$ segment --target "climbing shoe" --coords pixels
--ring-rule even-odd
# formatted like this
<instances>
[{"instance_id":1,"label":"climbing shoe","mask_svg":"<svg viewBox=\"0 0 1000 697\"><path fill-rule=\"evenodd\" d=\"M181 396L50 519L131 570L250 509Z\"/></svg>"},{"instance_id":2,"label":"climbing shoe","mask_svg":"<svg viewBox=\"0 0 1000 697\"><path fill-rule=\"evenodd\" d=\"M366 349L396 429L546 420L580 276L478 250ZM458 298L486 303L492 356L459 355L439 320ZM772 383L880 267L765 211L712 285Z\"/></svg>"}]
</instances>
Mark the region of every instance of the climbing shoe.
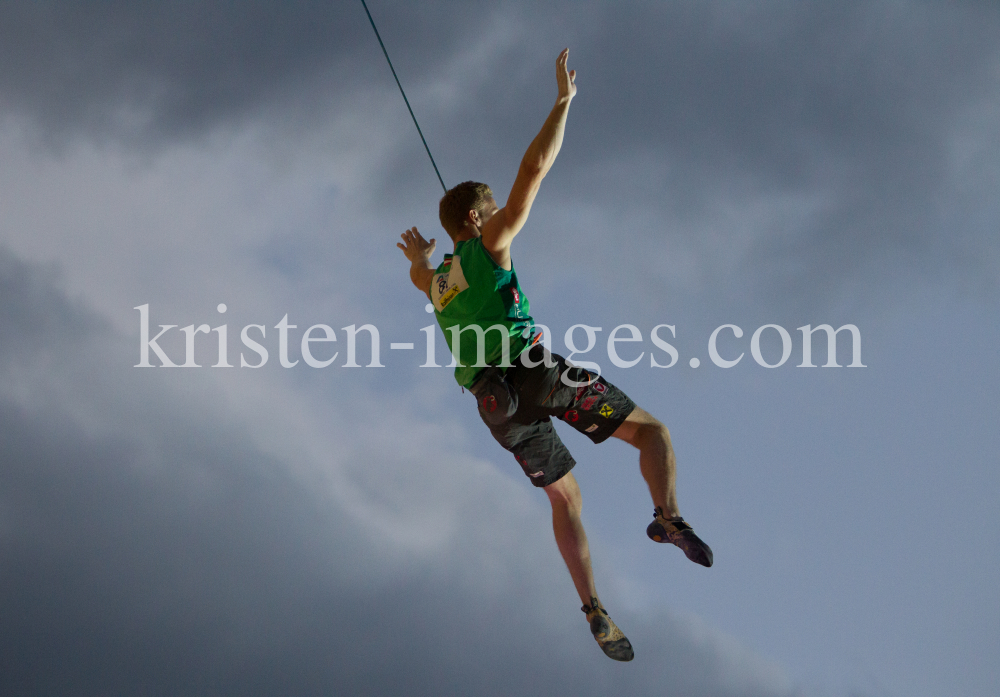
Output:
<instances>
[{"instance_id":1,"label":"climbing shoe","mask_svg":"<svg viewBox=\"0 0 1000 697\"><path fill-rule=\"evenodd\" d=\"M625 662L630 661L634 658L634 652L629 641L608 615L607 611L601 606L598 598L592 597L589 605L584 605L581 609L586 615L591 631L597 642L605 654L614 660Z\"/></svg>"},{"instance_id":2,"label":"climbing shoe","mask_svg":"<svg viewBox=\"0 0 1000 697\"><path fill-rule=\"evenodd\" d=\"M689 560L707 567L711 567L713 563L713 553L709 546L696 535L690 525L685 522L682 517L667 518L663 517L662 508L657 507L654 512L654 520L647 528L647 536L656 542L673 544L681 549Z\"/></svg>"}]
</instances>

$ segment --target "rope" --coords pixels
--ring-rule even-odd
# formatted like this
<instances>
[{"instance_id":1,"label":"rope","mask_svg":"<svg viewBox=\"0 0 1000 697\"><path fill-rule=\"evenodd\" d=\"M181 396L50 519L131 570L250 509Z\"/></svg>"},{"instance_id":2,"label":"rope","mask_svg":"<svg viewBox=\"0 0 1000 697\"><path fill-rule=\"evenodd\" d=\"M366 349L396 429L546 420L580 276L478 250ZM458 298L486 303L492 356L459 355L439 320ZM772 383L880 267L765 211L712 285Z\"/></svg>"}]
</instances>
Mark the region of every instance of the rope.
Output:
<instances>
[{"instance_id":1,"label":"rope","mask_svg":"<svg viewBox=\"0 0 1000 697\"><path fill-rule=\"evenodd\" d=\"M407 98L390 60L386 49L375 24L364 0L361 1L381 47L398 86L411 116L430 159L435 172L445 192L447 192L447 188L444 183L430 150Z\"/></svg>"}]
</instances>

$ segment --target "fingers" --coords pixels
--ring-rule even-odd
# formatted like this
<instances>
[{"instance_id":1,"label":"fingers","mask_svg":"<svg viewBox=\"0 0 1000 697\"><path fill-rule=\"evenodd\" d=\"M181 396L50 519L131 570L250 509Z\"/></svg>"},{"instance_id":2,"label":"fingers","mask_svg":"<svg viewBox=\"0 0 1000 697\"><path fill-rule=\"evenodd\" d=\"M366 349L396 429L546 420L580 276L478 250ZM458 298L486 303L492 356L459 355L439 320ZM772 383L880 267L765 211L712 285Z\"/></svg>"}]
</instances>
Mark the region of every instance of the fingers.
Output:
<instances>
[{"instance_id":1,"label":"fingers","mask_svg":"<svg viewBox=\"0 0 1000 697\"><path fill-rule=\"evenodd\" d=\"M415 227L405 231L405 232L401 234L401 238L408 244L418 241L423 241L423 239L416 227Z\"/></svg>"},{"instance_id":2,"label":"fingers","mask_svg":"<svg viewBox=\"0 0 1000 697\"><path fill-rule=\"evenodd\" d=\"M409 229L407 231L401 234L402 243L397 243L396 246L401 249L408 258L410 257L411 249L417 247Z\"/></svg>"},{"instance_id":3,"label":"fingers","mask_svg":"<svg viewBox=\"0 0 1000 697\"><path fill-rule=\"evenodd\" d=\"M575 95L576 89L575 84L576 70L568 70L567 66L568 56L568 47L559 54L557 61L557 80L559 87L560 95L571 97Z\"/></svg>"},{"instance_id":4,"label":"fingers","mask_svg":"<svg viewBox=\"0 0 1000 697\"><path fill-rule=\"evenodd\" d=\"M415 226L401 234L402 243L397 243L396 246L400 248L408 258L422 254L429 257L433 252L436 247L436 239L433 238L429 241L425 240Z\"/></svg>"}]
</instances>

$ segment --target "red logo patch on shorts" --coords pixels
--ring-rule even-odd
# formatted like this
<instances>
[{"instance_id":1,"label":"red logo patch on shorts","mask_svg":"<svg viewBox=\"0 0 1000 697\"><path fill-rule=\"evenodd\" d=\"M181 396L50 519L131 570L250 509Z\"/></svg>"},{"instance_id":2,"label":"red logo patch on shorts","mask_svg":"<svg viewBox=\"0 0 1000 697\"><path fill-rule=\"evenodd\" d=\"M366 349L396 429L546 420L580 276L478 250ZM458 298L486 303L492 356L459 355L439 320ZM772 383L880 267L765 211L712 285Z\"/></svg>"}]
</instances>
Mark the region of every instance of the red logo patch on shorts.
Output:
<instances>
[{"instance_id":1,"label":"red logo patch on shorts","mask_svg":"<svg viewBox=\"0 0 1000 697\"><path fill-rule=\"evenodd\" d=\"M571 423L578 420L578 412L575 410L568 410L564 416L564 420Z\"/></svg>"},{"instance_id":2,"label":"red logo patch on shorts","mask_svg":"<svg viewBox=\"0 0 1000 697\"><path fill-rule=\"evenodd\" d=\"M599 393L605 393L607 388L605 384L598 382L593 382L593 389Z\"/></svg>"},{"instance_id":3,"label":"red logo patch on shorts","mask_svg":"<svg viewBox=\"0 0 1000 697\"><path fill-rule=\"evenodd\" d=\"M580 407L581 409L586 411L591 409L591 408L599 398L598 396L594 395L588 397L584 399Z\"/></svg>"},{"instance_id":4,"label":"red logo patch on shorts","mask_svg":"<svg viewBox=\"0 0 1000 697\"><path fill-rule=\"evenodd\" d=\"M483 398L482 403L483 408L487 413L491 413L496 410L497 406L496 398L492 395L489 395Z\"/></svg>"}]
</instances>

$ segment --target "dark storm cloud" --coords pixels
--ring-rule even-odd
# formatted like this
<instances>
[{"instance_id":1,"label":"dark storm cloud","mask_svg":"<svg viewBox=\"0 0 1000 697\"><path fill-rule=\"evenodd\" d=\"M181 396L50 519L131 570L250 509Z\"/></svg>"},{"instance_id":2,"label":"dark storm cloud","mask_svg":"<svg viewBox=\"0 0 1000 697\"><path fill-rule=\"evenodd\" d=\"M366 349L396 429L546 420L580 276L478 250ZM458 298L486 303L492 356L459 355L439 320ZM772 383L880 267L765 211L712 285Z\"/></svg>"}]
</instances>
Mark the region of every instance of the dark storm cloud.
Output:
<instances>
[{"instance_id":1,"label":"dark storm cloud","mask_svg":"<svg viewBox=\"0 0 1000 697\"><path fill-rule=\"evenodd\" d=\"M872 2L666 3L577 3L573 7L455 2L370 4L447 184L471 178L489 181L504 195L524 149L537 130L554 95L553 56L567 44L581 84L560 161L546 183L533 223L551 226L546 210L597 207L615 229L630 230L620 253L634 259L640 243L648 284L684 276L669 253L682 243L700 278L727 303L742 299L777 306L798 298L829 298L871 293L885 279L948 278L991 292L1000 281L995 209L999 172L995 123L1000 92L1000 8L991 3ZM222 124L286 124L327 123L337 112L369 112L346 128L371 128L366 137L406 135L359 189L358 204L371 207L391 194L401 210L416 210L437 195L434 178L360 3L38 3L7 3L0 7L0 103L56 140L82 135L148 149L199 136ZM742 253L725 263L697 240L718 210L731 210L737 221L714 233ZM583 227L573 237L589 245L600 231ZM759 219L740 224L741 210L765 210Z\"/></svg>"},{"instance_id":2,"label":"dark storm cloud","mask_svg":"<svg viewBox=\"0 0 1000 697\"><path fill-rule=\"evenodd\" d=\"M720 210L749 210L776 202L776 220L749 234L743 228L762 224L749 219L716 232L747 250L738 269L724 268L703 248L697 259L729 302L742 297L778 305L803 296L833 297L854 281L870 290L884 278L912 275L955 278L957 271L995 288L1000 276L996 236L982 220L994 218L1000 165L996 153L996 115L1000 110L1000 7L986 3L778 2L774 3L627 3L595 7L570 19L571 62L580 69L580 92L570 116L566 143L535 213L547 205L593 206L643 242L645 260L668 267L673 261L647 239L689 238ZM523 90L508 84L496 92L520 95L521 107L484 92L452 116L455 144L476 140L459 125L467 122L510 143L510 154L489 175L506 182L540 118L536 103L546 105L552 90L547 60L545 70L527 71L516 61L510 74L526 82ZM482 171L481 151L450 149L440 159L462 172ZM781 201L803 206L784 215Z\"/></svg>"},{"instance_id":3,"label":"dark storm cloud","mask_svg":"<svg viewBox=\"0 0 1000 697\"><path fill-rule=\"evenodd\" d=\"M631 161L644 166L641 177L607 177L608 187L592 192L603 204L626 212L634 198L659 197L668 212L683 217L710 211L720 205L791 195L816 200L816 210L794 224L778 223L755 243L741 275L759 280L762 292L776 298L833 294L861 272L868 284L914 262L908 256L940 255L941 245L965 251L966 263L996 241L966 219L991 206L996 190L960 210L952 200L969 182L954 170L954 138L965 135L981 151L990 151L991 131L969 130L968 115L988 104L995 108L1000 86L1000 12L996 6L929 3L770 3L741 8L733 5L671 4L611 23L592 49L620 60L595 66L600 92L588 107L596 117L581 126L579 156L605 163L607 172L627 170ZM997 281L997 270L988 264L974 270Z\"/></svg>"},{"instance_id":4,"label":"dark storm cloud","mask_svg":"<svg viewBox=\"0 0 1000 697\"><path fill-rule=\"evenodd\" d=\"M429 695L606 694L611 687L632 694L750 695L771 696L789 694L781 675L676 619L616 613L641 648L635 663L625 667L606 661L593 644L560 568L558 588L547 571L556 551L538 545L526 521L510 527L511 508L495 490L481 486L446 504L462 512L454 548L419 561L393 554L333 501L316 494L281 461L256 449L240 429L192 416L192 394L177 402L148 388L110 330L81 307L67 300L48 275L0 251L0 458L0 683L7 695L204 694L300 694ZM425 476L451 476L438 465Z\"/></svg>"},{"instance_id":5,"label":"dark storm cloud","mask_svg":"<svg viewBox=\"0 0 1000 697\"><path fill-rule=\"evenodd\" d=\"M488 63L466 96L452 103L454 124L499 140L497 154L506 154L506 141L523 146L520 128L536 121L531 97L552 94L552 70L549 44L575 40L573 58L581 63L581 95L573 114L573 136L588 144L562 156L570 162L604 161L653 151L684 162L683 182L704 167L716 178L720 169L794 188L843 173L839 166L860 160L875 171L920 177L908 164L921 163L955 113L995 88L1000 10L989 4L856 2L834 3L584 3L569 15L544 7L467 3L379 4L371 6L404 80L417 93L426 82L448 76L447 63L466 46L484 45L503 32L514 36L501 64ZM0 9L0 91L8 109L24 111L51 128L124 128L147 127L151 133L190 133L276 101L304 100L318 86L345 97L361 85L394 86L360 3L284 2L200 2L6 3ZM463 139L442 137L440 148L455 140L460 154Z\"/></svg>"},{"instance_id":6,"label":"dark storm cloud","mask_svg":"<svg viewBox=\"0 0 1000 697\"><path fill-rule=\"evenodd\" d=\"M274 103L310 101L310 94L333 91L339 100L346 100L359 85L391 86L392 80L360 2L233 2L196 0L189 2L4 3L0 8L0 103L9 111L26 115L54 136L80 133L144 144L143 140L196 135L222 122L247 117ZM427 53L433 59L426 69L436 65L430 49L436 35L456 36L448 27L469 18L463 3L438 4L434 16L410 4L381 5L376 0L370 8L388 37L408 30L406 47L393 46L404 61L412 55Z\"/></svg>"},{"instance_id":7,"label":"dark storm cloud","mask_svg":"<svg viewBox=\"0 0 1000 697\"><path fill-rule=\"evenodd\" d=\"M623 7L614 11L587 49L602 57L587 74L587 94L598 93L579 110L598 114L593 127L617 121L617 128L604 130L587 149L607 158L652 147L687 163L703 163L712 170L726 167L789 187L807 185L846 159L866 158L872 164L896 168L897 161L884 162L888 153L897 158L918 154L955 113L995 87L1000 11L986 7L976 11L954 5L914 2L781 3L744 5L723 3L681 3Z\"/></svg>"}]
</instances>

